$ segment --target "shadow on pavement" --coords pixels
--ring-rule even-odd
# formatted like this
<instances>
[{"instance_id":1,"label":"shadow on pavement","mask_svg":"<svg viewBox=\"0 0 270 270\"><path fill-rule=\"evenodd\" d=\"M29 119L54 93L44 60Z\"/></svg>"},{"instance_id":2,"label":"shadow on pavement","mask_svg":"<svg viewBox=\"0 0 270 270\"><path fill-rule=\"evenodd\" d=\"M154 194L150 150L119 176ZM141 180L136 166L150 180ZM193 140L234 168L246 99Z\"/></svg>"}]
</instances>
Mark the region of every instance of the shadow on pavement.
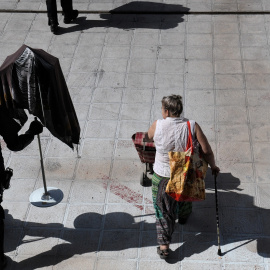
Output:
<instances>
[{"instance_id":1,"label":"shadow on pavement","mask_svg":"<svg viewBox=\"0 0 270 270\"><path fill-rule=\"evenodd\" d=\"M254 197L240 192L245 190L240 188L240 180L229 173L220 173L217 181L218 189L218 206L222 256L230 256L234 255L240 258L244 255L243 251L238 251L241 247L246 246L246 250L251 253L248 255L256 254L265 258L270 258L270 230L268 225L270 221L270 210L258 207L254 203ZM201 252L209 250L209 253L204 254L203 256L209 256L209 260L214 257L218 257L216 211L214 181L209 169L206 181L207 197L205 201L193 203L193 212L184 228L183 242L181 246L172 252L175 256L166 262L173 264L188 257L196 255L199 257ZM180 259L176 258L179 253ZM205 257L201 257L204 261Z\"/></svg>"},{"instance_id":2,"label":"shadow on pavement","mask_svg":"<svg viewBox=\"0 0 270 270\"><path fill-rule=\"evenodd\" d=\"M126 14L118 15L122 13L147 12L153 13L156 12L181 12L185 13L189 11L189 8L184 7L181 5L147 2L132 2L117 8L110 11L111 14L101 14L100 18L104 20L88 20L84 17L81 16L74 21L75 25L65 28L59 27L57 34L58 35L79 31L83 31L92 28L117 28L126 30L141 29L160 29L164 30L173 28L177 27L179 23L183 22L185 20L183 18L184 14L174 14L173 19L164 15L158 14L147 14L147 16L137 14Z\"/></svg>"},{"instance_id":3,"label":"shadow on pavement","mask_svg":"<svg viewBox=\"0 0 270 270\"><path fill-rule=\"evenodd\" d=\"M146 12L153 13L187 13L189 10L189 8L186 8L181 5L177 4L169 4L152 2L136 1L135 2L131 2L119 7L114 9L109 12L114 13L130 13L141 12L148 13Z\"/></svg>"},{"instance_id":4,"label":"shadow on pavement","mask_svg":"<svg viewBox=\"0 0 270 270\"><path fill-rule=\"evenodd\" d=\"M112 212L105 215L94 213L86 213L74 218L74 228L63 228L61 224L57 227L44 231L44 224L32 223L27 223L27 227L23 228L25 240L21 242L19 248L26 243L37 242L43 239L54 238L58 240L52 249L21 261L12 264L15 269L26 269L31 265L32 269L55 265L73 256L96 252L105 253L105 256L112 257L115 251L124 253L133 248L139 248L156 247L155 223L148 223L145 219L137 223L132 215L122 212ZM253 197L245 194L241 194L240 181L229 173L221 173L218 179L218 189L220 226L221 236L221 250L225 256L236 251L241 247L247 245L249 251L266 258L270 258L270 238L264 237L270 233L267 225L269 221L269 210L254 206ZM202 202L193 203L193 212L188 221L183 227L183 240L178 248L172 252L167 262L173 264L193 255L202 256L208 256L201 253L209 249L212 257L217 256L216 214L214 186L213 178L209 174L206 179L207 199ZM10 252L17 248L17 242L13 240L13 244L8 242L5 252ZM7 214L7 218L10 224L19 224L20 220L12 220L12 216ZM175 234L181 234L182 226L177 224L175 230ZM139 217L154 216L154 212ZM173 238L173 243L179 243L179 239ZM142 244L138 243L142 232ZM99 240L102 233L102 241Z\"/></svg>"}]
</instances>

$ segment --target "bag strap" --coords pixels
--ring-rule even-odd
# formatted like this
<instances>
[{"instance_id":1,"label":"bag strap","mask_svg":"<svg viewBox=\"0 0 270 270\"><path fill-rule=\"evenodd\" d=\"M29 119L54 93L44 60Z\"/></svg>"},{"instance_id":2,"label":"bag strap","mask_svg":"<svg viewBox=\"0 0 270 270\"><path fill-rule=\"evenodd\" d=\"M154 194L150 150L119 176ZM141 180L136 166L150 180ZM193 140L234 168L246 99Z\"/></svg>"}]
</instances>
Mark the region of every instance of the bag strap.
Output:
<instances>
[{"instance_id":1,"label":"bag strap","mask_svg":"<svg viewBox=\"0 0 270 270\"><path fill-rule=\"evenodd\" d=\"M193 146L192 137L191 128L190 123L191 122L187 121L188 131L189 135L188 133L188 140L187 144L186 151L191 147ZM192 151L193 153L193 148Z\"/></svg>"}]
</instances>

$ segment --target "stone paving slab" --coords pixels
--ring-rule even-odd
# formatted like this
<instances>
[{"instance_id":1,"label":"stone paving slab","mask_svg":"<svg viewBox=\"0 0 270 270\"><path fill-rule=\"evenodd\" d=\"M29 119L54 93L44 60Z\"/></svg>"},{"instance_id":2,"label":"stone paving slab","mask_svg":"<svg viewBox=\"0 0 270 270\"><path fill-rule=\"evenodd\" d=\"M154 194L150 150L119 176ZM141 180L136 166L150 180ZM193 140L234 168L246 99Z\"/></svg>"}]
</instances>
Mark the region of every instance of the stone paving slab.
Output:
<instances>
[{"instance_id":1,"label":"stone paving slab","mask_svg":"<svg viewBox=\"0 0 270 270\"><path fill-rule=\"evenodd\" d=\"M107 12L109 11L125 13L132 12L175 12L270 12L270 4L268 0L217 0L162 0L143 1L121 0L79 0L73 3L75 8L83 12ZM3 0L0 4L0 10L29 11L46 11L46 7L45 0L33 1L35 0L10 0L12 1ZM58 0L58 5L60 9L60 0Z\"/></svg>"},{"instance_id":2,"label":"stone paving slab","mask_svg":"<svg viewBox=\"0 0 270 270\"><path fill-rule=\"evenodd\" d=\"M60 30L58 36L50 33L45 13L0 13L0 63L24 43L32 47L41 48L59 58L80 123L82 131L78 155L55 138L45 129L41 136L48 185L60 188L65 195L60 204L50 208L37 208L29 203L28 198L32 191L43 186L36 140L23 151L16 153L10 152L1 140L6 165L15 169L11 188L5 192L3 205L7 213L5 250L13 260L8 269L79 269L197 269L198 263L202 269L268 269L270 252L269 206L269 139L269 81L270 75L269 60L269 15L147 15L143 14L117 15L82 14L73 24L65 25L59 13ZM176 225L172 246L172 259L165 263L156 255L155 222L150 188L142 188L138 182L145 167L140 161L131 141L132 134L138 131L146 131L154 119L161 118L161 98L172 93L182 94L184 102L184 115L197 121L205 132L215 153L221 173L218 179L221 239L223 258L217 256L215 205L213 178L209 172L206 179L207 199L203 202L194 203L193 214L185 226ZM248 1L218 1L220 6L244 6ZM211 1L195 2L185 1L177 4L193 4L201 7ZM77 3L88 8L95 2L82 1ZM251 5L258 7L262 2L265 8L268 2L252 1ZM0 7L8 3L15 6L14 2L1 2ZM103 4L116 4L117 0ZM27 130L28 124L22 129Z\"/></svg>"}]
</instances>

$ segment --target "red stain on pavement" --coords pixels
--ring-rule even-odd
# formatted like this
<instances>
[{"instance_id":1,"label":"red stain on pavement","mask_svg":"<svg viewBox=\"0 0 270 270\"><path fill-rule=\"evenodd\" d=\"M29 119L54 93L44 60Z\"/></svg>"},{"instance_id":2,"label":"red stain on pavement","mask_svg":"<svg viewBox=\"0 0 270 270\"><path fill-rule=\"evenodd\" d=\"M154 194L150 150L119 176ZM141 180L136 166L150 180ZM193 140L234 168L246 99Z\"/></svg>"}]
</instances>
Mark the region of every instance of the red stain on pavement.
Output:
<instances>
[{"instance_id":1,"label":"red stain on pavement","mask_svg":"<svg viewBox=\"0 0 270 270\"><path fill-rule=\"evenodd\" d=\"M112 183L110 189L110 191L114 194L118 196L129 203L136 204L141 204L144 196L132 190L126 186L118 183ZM147 198L144 203L151 204L153 203L149 200ZM140 206L140 210L141 209L144 207Z\"/></svg>"},{"instance_id":2,"label":"red stain on pavement","mask_svg":"<svg viewBox=\"0 0 270 270\"><path fill-rule=\"evenodd\" d=\"M124 141L119 141L117 147L120 148L129 148L133 147L133 146L132 142L128 141L126 141L122 140Z\"/></svg>"},{"instance_id":3,"label":"red stain on pavement","mask_svg":"<svg viewBox=\"0 0 270 270\"><path fill-rule=\"evenodd\" d=\"M260 98L263 100L270 100L270 94L265 94L267 95L264 95Z\"/></svg>"},{"instance_id":4,"label":"red stain on pavement","mask_svg":"<svg viewBox=\"0 0 270 270\"><path fill-rule=\"evenodd\" d=\"M101 178L103 180L110 180L110 177L106 175L102 175L101 173L98 175L101 175L100 179Z\"/></svg>"},{"instance_id":5,"label":"red stain on pavement","mask_svg":"<svg viewBox=\"0 0 270 270\"><path fill-rule=\"evenodd\" d=\"M143 206L137 204L142 204L143 199L143 195L138 193L134 191L128 187L124 185L119 183L111 182L110 188L110 192L119 197L127 202L132 204L136 207L141 210L143 210ZM152 204L152 201L145 199L145 203L148 204ZM107 189L107 183L103 183L104 190L105 189Z\"/></svg>"},{"instance_id":6,"label":"red stain on pavement","mask_svg":"<svg viewBox=\"0 0 270 270\"><path fill-rule=\"evenodd\" d=\"M143 196L134 191L127 187L118 183L119 184L112 183L110 187L110 190L111 192L127 202L133 204L141 204L143 199ZM143 206L139 205L133 205L136 207L140 209L141 210L143 210Z\"/></svg>"}]
</instances>

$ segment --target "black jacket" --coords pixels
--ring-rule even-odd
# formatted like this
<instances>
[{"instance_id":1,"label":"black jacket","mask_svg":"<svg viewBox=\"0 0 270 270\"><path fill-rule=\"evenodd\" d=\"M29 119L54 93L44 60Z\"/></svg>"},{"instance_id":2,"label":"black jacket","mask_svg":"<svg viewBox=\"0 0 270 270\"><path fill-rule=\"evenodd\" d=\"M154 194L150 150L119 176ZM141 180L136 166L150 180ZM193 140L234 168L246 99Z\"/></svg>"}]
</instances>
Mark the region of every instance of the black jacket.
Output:
<instances>
[{"instance_id":1,"label":"black jacket","mask_svg":"<svg viewBox=\"0 0 270 270\"><path fill-rule=\"evenodd\" d=\"M72 148L74 144L78 144L80 136L80 128L76 113L61 69L59 60L55 57L40 49L33 49L23 44L14 54L8 56L0 68L0 104L7 109L12 117L18 120L22 126L27 120L27 115L25 114L24 109L28 110L30 114L37 116L46 128L57 138Z\"/></svg>"},{"instance_id":2,"label":"black jacket","mask_svg":"<svg viewBox=\"0 0 270 270\"><path fill-rule=\"evenodd\" d=\"M0 107L0 134L3 138L6 144L8 149L12 151L19 151L23 149L27 146L33 141L34 137L34 135L30 134L26 134L18 135L18 133L21 128L21 127L14 119L10 117L7 111ZM0 147L0 182L3 178L3 177L5 170L4 164L4 160L2 155L1 146ZM3 191L2 184L0 186L0 204L2 201Z\"/></svg>"}]
</instances>

